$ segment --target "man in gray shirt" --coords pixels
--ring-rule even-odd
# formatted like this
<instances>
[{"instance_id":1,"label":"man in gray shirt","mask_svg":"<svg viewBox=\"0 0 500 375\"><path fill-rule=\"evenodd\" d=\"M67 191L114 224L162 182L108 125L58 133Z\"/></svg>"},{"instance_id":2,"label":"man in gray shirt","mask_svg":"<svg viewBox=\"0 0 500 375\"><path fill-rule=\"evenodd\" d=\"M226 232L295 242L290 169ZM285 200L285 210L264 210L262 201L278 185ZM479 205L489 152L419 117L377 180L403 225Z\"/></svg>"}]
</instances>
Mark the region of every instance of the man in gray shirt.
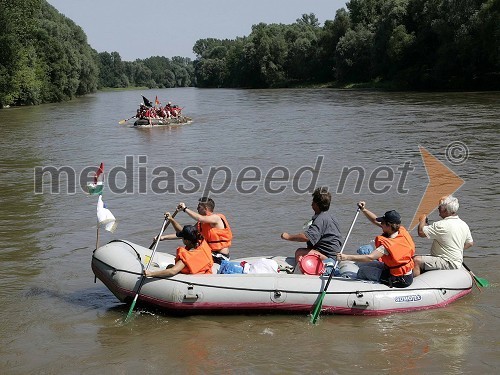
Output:
<instances>
[{"instance_id":1,"label":"man in gray shirt","mask_svg":"<svg viewBox=\"0 0 500 375\"><path fill-rule=\"evenodd\" d=\"M331 194L326 187L320 187L315 190L312 195L312 208L314 212L311 225L305 232L296 234L290 234L286 232L281 234L281 238L286 240L298 242L307 242L307 248L300 248L295 251L295 259L297 264L302 256L309 254L317 254L322 260L333 257L340 251L342 244L342 237L340 231L338 222L334 215L328 212L331 201Z\"/></svg>"}]
</instances>

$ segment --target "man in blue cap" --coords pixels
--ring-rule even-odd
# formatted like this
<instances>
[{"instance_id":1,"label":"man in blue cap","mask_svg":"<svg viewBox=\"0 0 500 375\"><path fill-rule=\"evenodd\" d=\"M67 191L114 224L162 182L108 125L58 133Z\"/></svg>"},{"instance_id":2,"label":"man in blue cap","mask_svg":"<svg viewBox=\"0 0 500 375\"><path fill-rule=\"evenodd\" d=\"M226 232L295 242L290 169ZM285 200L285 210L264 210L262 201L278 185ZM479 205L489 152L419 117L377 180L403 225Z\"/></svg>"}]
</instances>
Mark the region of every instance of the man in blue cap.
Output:
<instances>
[{"instance_id":1,"label":"man in blue cap","mask_svg":"<svg viewBox=\"0 0 500 375\"><path fill-rule=\"evenodd\" d=\"M370 254L360 255L336 254L339 261L347 260L367 263L359 268L357 278L378 281L391 287L403 288L411 285L413 281L413 271L414 265L413 256L415 252L415 245L411 236L405 228L401 224L401 215L395 210L387 211L383 216L378 217L372 212L366 209L366 203L360 200L358 207L372 223L382 228L383 233L375 238L375 249Z\"/></svg>"}]
</instances>

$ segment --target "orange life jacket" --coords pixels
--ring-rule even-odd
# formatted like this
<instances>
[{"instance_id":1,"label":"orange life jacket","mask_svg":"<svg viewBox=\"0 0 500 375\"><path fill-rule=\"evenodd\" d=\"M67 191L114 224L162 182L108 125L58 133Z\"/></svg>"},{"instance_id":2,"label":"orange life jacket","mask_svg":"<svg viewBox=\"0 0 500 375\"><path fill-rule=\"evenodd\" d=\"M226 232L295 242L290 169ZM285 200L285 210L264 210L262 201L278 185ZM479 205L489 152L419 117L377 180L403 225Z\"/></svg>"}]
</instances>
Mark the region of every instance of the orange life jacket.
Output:
<instances>
[{"instance_id":1,"label":"orange life jacket","mask_svg":"<svg viewBox=\"0 0 500 375\"><path fill-rule=\"evenodd\" d=\"M215 215L220 216L224 224L224 228L222 229L212 227L210 223L204 223L198 222L198 230L200 231L212 250L212 251L216 252L221 250L221 249L230 247L232 242L231 242L233 235L230 227L226 218L223 214L218 213L216 214L213 213L209 215Z\"/></svg>"},{"instance_id":2,"label":"orange life jacket","mask_svg":"<svg viewBox=\"0 0 500 375\"><path fill-rule=\"evenodd\" d=\"M414 268L414 262L412 257L415 253L415 245L411 236L404 227L400 226L398 234L395 238L389 238L382 235L375 237L375 247L383 246L389 253L389 255L384 255L380 258L389 269L392 276L400 276L404 275Z\"/></svg>"},{"instance_id":3,"label":"orange life jacket","mask_svg":"<svg viewBox=\"0 0 500 375\"><path fill-rule=\"evenodd\" d=\"M181 273L188 274L211 274L212 272L213 261L211 248L204 239L199 246L194 249L188 250L184 247L179 247L177 250L177 254L176 261L181 259L185 266L181 271Z\"/></svg>"}]
</instances>

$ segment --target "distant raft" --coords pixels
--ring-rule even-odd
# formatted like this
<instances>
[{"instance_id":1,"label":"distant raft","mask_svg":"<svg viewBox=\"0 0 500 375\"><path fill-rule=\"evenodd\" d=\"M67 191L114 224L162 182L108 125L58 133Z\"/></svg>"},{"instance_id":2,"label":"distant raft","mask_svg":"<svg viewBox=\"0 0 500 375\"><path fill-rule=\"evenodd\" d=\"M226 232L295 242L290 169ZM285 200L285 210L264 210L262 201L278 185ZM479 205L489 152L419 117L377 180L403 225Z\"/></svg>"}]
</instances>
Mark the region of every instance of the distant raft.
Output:
<instances>
[{"instance_id":1,"label":"distant raft","mask_svg":"<svg viewBox=\"0 0 500 375\"><path fill-rule=\"evenodd\" d=\"M147 127L166 126L186 124L192 123L192 118L185 116L181 116L176 118L153 118L149 119L147 118L143 118L137 119L134 123L134 127Z\"/></svg>"},{"instance_id":2,"label":"distant raft","mask_svg":"<svg viewBox=\"0 0 500 375\"><path fill-rule=\"evenodd\" d=\"M283 272L244 274L216 274L220 265L214 265L213 274L205 274L193 275L181 274L168 278L146 278L138 296L138 302L153 305L169 313L186 314L222 312L227 313L275 312L286 313L309 313L325 286L328 276L307 275ZM380 315L429 309L443 307L471 292L473 279L465 269L432 271L427 272L416 278L409 288L392 288L379 283L339 276L332 277L330 284L322 305L322 313L329 314L368 315ZM140 284L143 272L152 254L151 250L128 241L116 240L96 249L93 254L91 265L94 273L121 302L131 303ZM174 263L174 256L166 253L156 252L149 269L156 270ZM296 265L293 257L273 256L266 258L275 260L281 270L288 270ZM245 261L251 264L263 257L232 260L237 263Z\"/></svg>"}]
</instances>

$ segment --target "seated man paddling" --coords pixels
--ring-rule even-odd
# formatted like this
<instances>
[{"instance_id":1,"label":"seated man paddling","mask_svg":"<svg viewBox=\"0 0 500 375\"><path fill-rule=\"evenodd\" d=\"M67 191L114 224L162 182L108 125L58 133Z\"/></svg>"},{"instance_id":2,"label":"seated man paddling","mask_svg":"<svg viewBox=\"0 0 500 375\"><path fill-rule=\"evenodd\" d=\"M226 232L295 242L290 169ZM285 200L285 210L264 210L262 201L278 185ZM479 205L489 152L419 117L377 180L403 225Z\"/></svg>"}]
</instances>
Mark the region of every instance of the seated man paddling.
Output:
<instances>
[{"instance_id":1,"label":"seated man paddling","mask_svg":"<svg viewBox=\"0 0 500 375\"><path fill-rule=\"evenodd\" d=\"M332 258L340 251L342 244L342 238L338 222L335 216L329 212L331 201L331 194L326 187L320 187L315 189L312 195L312 201L311 206L314 212L311 225L302 233L292 234L285 232L281 233L281 238L285 240L306 243L306 247L298 248L295 252L295 256L296 264L299 264L301 257L310 254L315 254L319 256L321 260Z\"/></svg>"},{"instance_id":2,"label":"seated man paddling","mask_svg":"<svg viewBox=\"0 0 500 375\"><path fill-rule=\"evenodd\" d=\"M185 247L178 247L174 265L170 265L164 270L155 271L145 270L143 274L147 277L170 277L179 273L190 274L212 274L213 260L211 254L211 250L201 234L194 225L187 225L183 227L167 212L165 216L173 225L176 232L174 235L178 238L182 238Z\"/></svg>"},{"instance_id":3,"label":"seated man paddling","mask_svg":"<svg viewBox=\"0 0 500 375\"><path fill-rule=\"evenodd\" d=\"M430 255L414 256L415 266L413 273L414 277L418 276L423 272L440 269L457 269L461 267L463 262L463 251L473 246L473 239L469 227L458 215L459 204L458 199L451 195L440 198L438 207L439 215L442 219L430 225L426 224L427 215L423 215L419 216L418 235L421 237L433 240L431 247Z\"/></svg>"},{"instance_id":4,"label":"seated man paddling","mask_svg":"<svg viewBox=\"0 0 500 375\"><path fill-rule=\"evenodd\" d=\"M212 255L215 263L220 264L224 260L230 260L229 247L231 246L233 235L227 219L222 213L214 213L215 204L214 200L208 197L203 197L198 200L197 212L188 208L185 203L180 202L178 206L178 210L182 210L192 218L198 221L196 225L198 230L203 236L212 250ZM168 234L160 237L160 240L171 239L175 239L175 236Z\"/></svg>"},{"instance_id":5,"label":"seated man paddling","mask_svg":"<svg viewBox=\"0 0 500 375\"><path fill-rule=\"evenodd\" d=\"M405 288L411 285L413 281L413 274L414 262L412 257L415 253L415 245L411 236L408 232L401 224L401 217L397 211L393 210L386 212L383 216L379 217L366 208L366 203L361 200L358 204L359 208L371 222L382 229L382 234L375 237L375 244L376 248L369 254L359 255L337 254L337 261L345 261L366 262L360 266L357 275L358 278L380 282L391 287L401 288Z\"/></svg>"}]
</instances>

